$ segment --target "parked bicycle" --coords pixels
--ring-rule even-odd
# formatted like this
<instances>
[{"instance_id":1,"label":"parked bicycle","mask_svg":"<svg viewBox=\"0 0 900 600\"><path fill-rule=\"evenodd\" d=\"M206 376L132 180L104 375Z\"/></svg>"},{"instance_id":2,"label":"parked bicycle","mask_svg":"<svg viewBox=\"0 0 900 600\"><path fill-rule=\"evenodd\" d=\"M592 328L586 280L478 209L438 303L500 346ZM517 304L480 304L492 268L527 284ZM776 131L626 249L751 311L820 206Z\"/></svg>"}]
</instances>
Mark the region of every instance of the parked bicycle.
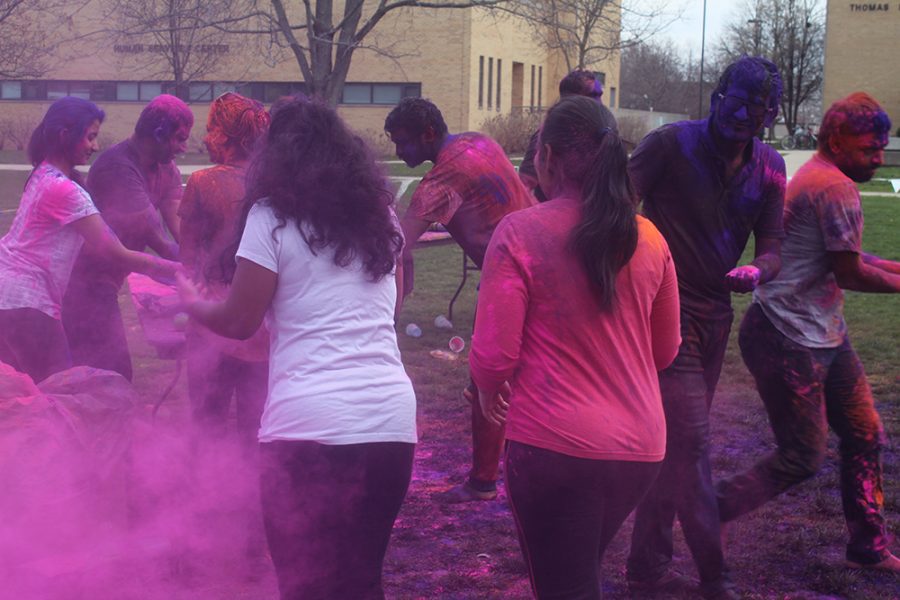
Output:
<instances>
[{"instance_id":1,"label":"parked bicycle","mask_svg":"<svg viewBox=\"0 0 900 600\"><path fill-rule=\"evenodd\" d=\"M803 127L797 126L793 133L785 136L780 141L781 147L786 150L805 149L815 149L817 146L817 137L810 126Z\"/></svg>"}]
</instances>

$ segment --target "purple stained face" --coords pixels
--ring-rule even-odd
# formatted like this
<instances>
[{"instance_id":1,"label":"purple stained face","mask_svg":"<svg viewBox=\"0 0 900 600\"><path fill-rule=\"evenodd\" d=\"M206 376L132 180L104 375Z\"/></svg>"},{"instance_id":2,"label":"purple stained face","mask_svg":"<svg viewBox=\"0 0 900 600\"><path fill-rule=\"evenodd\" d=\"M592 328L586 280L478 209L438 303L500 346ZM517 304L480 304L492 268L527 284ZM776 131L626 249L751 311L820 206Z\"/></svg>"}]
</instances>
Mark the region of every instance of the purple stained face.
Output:
<instances>
[{"instance_id":1,"label":"purple stained face","mask_svg":"<svg viewBox=\"0 0 900 600\"><path fill-rule=\"evenodd\" d=\"M391 140L395 145L396 155L401 160L409 167L413 168L421 164L428 159L425 145L421 137L417 137L412 135L403 128L398 128L394 130L387 132Z\"/></svg>"},{"instance_id":2,"label":"purple stained face","mask_svg":"<svg viewBox=\"0 0 900 600\"><path fill-rule=\"evenodd\" d=\"M719 95L714 104L714 121L717 132L724 139L734 142L747 142L757 135L764 125L768 110L768 98L754 90L748 90L741 82L733 81L723 93Z\"/></svg>"},{"instance_id":3,"label":"purple stained face","mask_svg":"<svg viewBox=\"0 0 900 600\"><path fill-rule=\"evenodd\" d=\"M585 95L599 103L603 95L603 86L601 82L597 80L594 80L589 91Z\"/></svg>"}]
</instances>

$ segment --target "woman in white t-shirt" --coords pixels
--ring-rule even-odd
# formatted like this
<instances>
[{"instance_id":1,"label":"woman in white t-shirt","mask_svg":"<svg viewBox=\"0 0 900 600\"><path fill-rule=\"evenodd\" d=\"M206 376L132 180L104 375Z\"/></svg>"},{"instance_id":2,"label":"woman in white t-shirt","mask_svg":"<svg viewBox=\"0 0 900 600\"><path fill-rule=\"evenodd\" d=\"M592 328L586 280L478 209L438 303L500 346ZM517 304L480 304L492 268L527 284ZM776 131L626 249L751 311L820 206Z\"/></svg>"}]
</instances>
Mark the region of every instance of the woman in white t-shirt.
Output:
<instances>
[{"instance_id":1,"label":"woman in white t-shirt","mask_svg":"<svg viewBox=\"0 0 900 600\"><path fill-rule=\"evenodd\" d=\"M395 266L404 241L393 214L393 194L363 141L349 131L332 108L294 96L275 105L265 145L251 166L246 192L250 205L237 253L236 266L229 295L223 302L204 301L187 278L178 278L185 307L194 318L220 335L244 339L256 331L265 315L271 338L268 395L260 429L262 503L267 537L283 598L382 598L381 569L391 530L410 481L415 437L415 395L400 358L392 319L396 302Z\"/></svg>"},{"instance_id":2,"label":"woman in white t-shirt","mask_svg":"<svg viewBox=\"0 0 900 600\"><path fill-rule=\"evenodd\" d=\"M105 113L90 101L74 97L64 97L53 103L31 136L28 147L28 156L34 168L27 182L11 228L0 242L0 360L29 375L37 382L72 365L69 348L60 318L61 302L76 258L83 244L87 244L94 253L102 255L126 268L171 281L178 267L177 263L126 249L106 225L82 184L82 179L74 167L86 164L98 147L97 138Z\"/></svg>"}]
</instances>

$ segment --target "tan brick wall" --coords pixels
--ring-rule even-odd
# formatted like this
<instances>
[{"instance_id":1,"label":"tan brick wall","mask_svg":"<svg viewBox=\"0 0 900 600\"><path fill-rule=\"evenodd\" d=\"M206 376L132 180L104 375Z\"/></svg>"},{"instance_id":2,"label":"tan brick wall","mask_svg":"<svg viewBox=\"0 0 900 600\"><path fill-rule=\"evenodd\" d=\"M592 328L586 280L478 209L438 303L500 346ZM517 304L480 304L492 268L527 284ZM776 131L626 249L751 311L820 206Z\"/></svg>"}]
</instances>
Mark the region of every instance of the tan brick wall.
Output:
<instances>
[{"instance_id":1,"label":"tan brick wall","mask_svg":"<svg viewBox=\"0 0 900 600\"><path fill-rule=\"evenodd\" d=\"M509 113L512 108L513 62L523 64L523 104L530 105L530 65L543 66L541 101L544 108L556 100L558 80L567 72L564 60L536 45L526 24L513 18L493 17L481 10L400 9L391 13L381 21L365 41L392 54L393 58L366 48L355 51L347 82L421 82L422 94L440 107L451 131L477 130L488 116ZM53 80L143 81L169 80L161 55L148 52L132 55L114 52L114 40L99 34L85 37L78 43L66 45L60 52L61 63L45 78ZM230 48L215 71L202 79L210 81L302 81L300 69L290 51L282 50L272 63L252 39L243 41L225 36L220 40ZM101 131L105 140L116 141L130 135L144 102L111 102L101 104L109 116ZM344 105L338 108L349 124L370 139L383 142L383 121L391 106ZM477 106L479 56L494 58L493 94L496 99L497 59L502 60L501 101L499 109L487 110L486 97L482 107ZM99 0L94 0L71 26L83 34L99 29ZM49 102L2 101L0 105L5 115L20 114L31 119L36 107L45 110ZM619 58L615 57L591 68L606 73L606 87L618 87ZM193 135L195 143L203 138L208 102L192 104L197 119Z\"/></svg>"},{"instance_id":2,"label":"tan brick wall","mask_svg":"<svg viewBox=\"0 0 900 600\"><path fill-rule=\"evenodd\" d=\"M888 113L894 124L894 131L900 124L900 19L900 2L852 2L845 0L828 0L825 60L825 75L823 95L823 112L833 102L855 91L865 91L877 99Z\"/></svg>"}]
</instances>

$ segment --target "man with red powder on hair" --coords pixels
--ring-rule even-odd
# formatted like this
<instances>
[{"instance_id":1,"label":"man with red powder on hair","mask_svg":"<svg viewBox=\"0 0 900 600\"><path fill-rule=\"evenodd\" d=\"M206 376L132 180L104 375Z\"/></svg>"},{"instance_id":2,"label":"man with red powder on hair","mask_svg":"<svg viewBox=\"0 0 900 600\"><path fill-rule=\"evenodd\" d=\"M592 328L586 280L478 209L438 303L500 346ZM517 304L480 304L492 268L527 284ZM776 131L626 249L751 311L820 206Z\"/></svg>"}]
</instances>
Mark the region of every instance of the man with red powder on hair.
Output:
<instances>
[{"instance_id":1,"label":"man with red powder on hair","mask_svg":"<svg viewBox=\"0 0 900 600\"><path fill-rule=\"evenodd\" d=\"M177 259L179 232L177 210L182 194L182 181L173 157L184 152L193 124L193 113L181 99L165 94L154 98L142 111L131 137L105 150L92 164L87 179L87 188L101 215L126 248L141 251L149 247L165 259ZM62 317L74 364L91 366L116 371L131 381L132 367L117 296L128 272L84 248L76 262L63 303Z\"/></svg>"},{"instance_id":2,"label":"man with red powder on hair","mask_svg":"<svg viewBox=\"0 0 900 600\"><path fill-rule=\"evenodd\" d=\"M245 182L248 163L257 143L265 136L270 119L262 103L228 91L211 102L207 123L207 134L204 141L214 166L194 172L188 180L178 213L181 220L181 260L195 281L215 300L225 299L234 264L223 256L229 246L235 243L245 194ZM249 340L241 341L224 338L191 321L187 330L187 372L193 419L201 429L218 437L224 433L231 397L235 395L237 426L243 447L249 452L253 450L267 391L268 339L264 326Z\"/></svg>"},{"instance_id":3,"label":"man with red powder on hair","mask_svg":"<svg viewBox=\"0 0 900 600\"><path fill-rule=\"evenodd\" d=\"M754 377L775 435L777 449L745 472L718 483L717 490L720 518L724 523L749 512L816 473L824 462L829 424L840 438L842 502L850 536L846 551L848 566L900 573L900 560L890 552L883 510L881 451L883 430L862 365L849 340L843 313L843 288L863 292L900 293L900 263L862 252L863 215L857 183L868 181L882 164L891 120L874 99L864 93L856 93L834 103L825 114L819 134L817 154L800 168L787 187L784 218L786 236L782 249L782 270L777 278L758 287L741 326L740 343L743 359Z\"/></svg>"},{"instance_id":4,"label":"man with red powder on hair","mask_svg":"<svg viewBox=\"0 0 900 600\"><path fill-rule=\"evenodd\" d=\"M430 160L435 165L425 176L415 191L401 224L405 239L403 296L412 292L413 276L412 248L417 240L434 221L441 223L472 261L481 269L491 235L502 218L510 213L534 205L536 201L523 184L500 146L488 136L474 132L450 134L440 111L432 102L422 98L404 98L387 116L384 129L395 145L397 156L411 168ZM491 500L497 497L496 483L504 440L504 429L487 421L481 412L474 384L470 382L463 394L472 405L473 467L466 482L447 491L440 498L446 502L463 502L473 500Z\"/></svg>"}]
</instances>

